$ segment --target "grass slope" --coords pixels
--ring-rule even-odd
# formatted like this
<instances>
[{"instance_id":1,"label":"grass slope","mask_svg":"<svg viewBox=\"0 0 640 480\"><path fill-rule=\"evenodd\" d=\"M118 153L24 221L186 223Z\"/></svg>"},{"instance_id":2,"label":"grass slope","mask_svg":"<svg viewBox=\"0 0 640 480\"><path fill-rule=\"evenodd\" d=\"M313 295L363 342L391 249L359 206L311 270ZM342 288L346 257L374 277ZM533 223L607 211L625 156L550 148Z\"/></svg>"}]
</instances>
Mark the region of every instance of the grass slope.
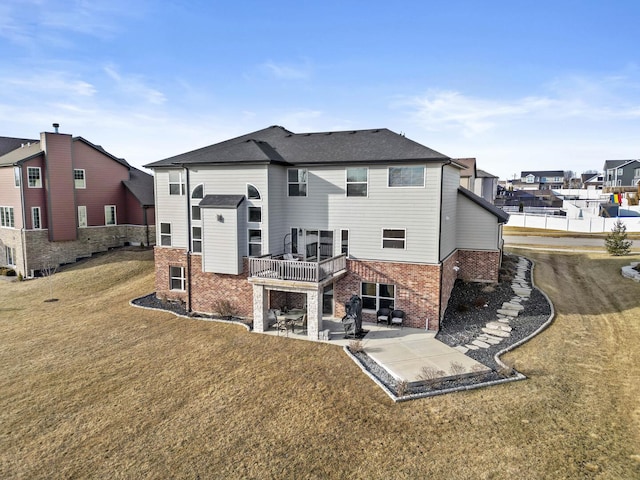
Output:
<instances>
[{"instance_id":1,"label":"grass slope","mask_svg":"<svg viewBox=\"0 0 640 480\"><path fill-rule=\"evenodd\" d=\"M640 477L640 354L640 285L620 278L619 267L629 261L594 255L525 252L537 261L536 280L547 290L559 310L556 322L541 335L506 357L531 379L497 387L395 404L335 346L253 334L238 326L178 318L169 314L130 308L128 300L153 289L153 262L151 252L117 251L81 263L54 276L54 295L59 302L45 303L50 294L46 279L0 285L0 478L451 478L593 478L628 479Z\"/></svg>"}]
</instances>

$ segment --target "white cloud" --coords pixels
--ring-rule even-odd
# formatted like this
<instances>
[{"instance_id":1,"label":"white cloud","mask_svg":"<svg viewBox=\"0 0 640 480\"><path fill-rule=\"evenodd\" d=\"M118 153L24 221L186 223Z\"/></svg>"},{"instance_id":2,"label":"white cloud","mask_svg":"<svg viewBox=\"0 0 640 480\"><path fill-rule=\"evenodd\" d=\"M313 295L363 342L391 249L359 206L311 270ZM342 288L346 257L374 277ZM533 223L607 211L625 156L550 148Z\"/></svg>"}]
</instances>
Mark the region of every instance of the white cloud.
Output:
<instances>
[{"instance_id":1,"label":"white cloud","mask_svg":"<svg viewBox=\"0 0 640 480\"><path fill-rule=\"evenodd\" d=\"M28 75L11 72L1 72L4 74L0 78L0 84L5 90L5 95L13 90L23 92L27 92L38 95L76 96L91 97L96 93L96 89L94 85L86 81L76 78L72 74L56 71L38 71Z\"/></svg>"},{"instance_id":2,"label":"white cloud","mask_svg":"<svg viewBox=\"0 0 640 480\"><path fill-rule=\"evenodd\" d=\"M296 80L306 79L310 77L310 67L308 62L301 66L297 66L284 64L279 64L272 61L268 61L261 66L271 75L279 79Z\"/></svg>"},{"instance_id":3,"label":"white cloud","mask_svg":"<svg viewBox=\"0 0 640 480\"><path fill-rule=\"evenodd\" d=\"M147 85L146 84L141 76L137 75L121 75L113 65L106 65L103 69L109 78L113 80L119 90L126 94L132 95L136 97L140 97L151 104L160 105L166 101L166 96L160 91Z\"/></svg>"}]
</instances>

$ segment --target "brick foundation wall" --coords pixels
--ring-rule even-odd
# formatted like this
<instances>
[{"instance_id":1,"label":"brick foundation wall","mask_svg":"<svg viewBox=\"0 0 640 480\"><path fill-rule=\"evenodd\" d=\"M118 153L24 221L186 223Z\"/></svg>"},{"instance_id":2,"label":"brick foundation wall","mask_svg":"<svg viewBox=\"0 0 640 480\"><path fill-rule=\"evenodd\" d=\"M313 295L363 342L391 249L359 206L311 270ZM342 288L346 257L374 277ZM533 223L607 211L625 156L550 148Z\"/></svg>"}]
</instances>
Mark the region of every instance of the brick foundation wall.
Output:
<instances>
[{"instance_id":1,"label":"brick foundation wall","mask_svg":"<svg viewBox=\"0 0 640 480\"><path fill-rule=\"evenodd\" d=\"M442 264L441 308L440 312L440 316L438 320L438 325L434 325L434 330L439 330L439 322L444 316L452 290L453 290L455 282L459 275L460 269L458 257L459 257L459 251L457 250L444 260ZM459 267L457 271L455 267Z\"/></svg>"},{"instance_id":2,"label":"brick foundation wall","mask_svg":"<svg viewBox=\"0 0 640 480\"><path fill-rule=\"evenodd\" d=\"M347 260L348 274L336 282L334 291L335 309L335 316L339 318L345 315L344 304L353 294L360 295L360 288L361 282L385 283L395 285L395 307L404 311L407 315L405 326L417 328L425 328L428 319L429 329L437 329L439 323L440 303L440 266L387 262ZM363 312L363 320L375 322L375 313Z\"/></svg>"},{"instance_id":3,"label":"brick foundation wall","mask_svg":"<svg viewBox=\"0 0 640 480\"><path fill-rule=\"evenodd\" d=\"M501 251L482 251L458 250L459 272L459 278L468 281L492 283L497 283L499 278L499 271L501 259Z\"/></svg>"},{"instance_id":4,"label":"brick foundation wall","mask_svg":"<svg viewBox=\"0 0 640 480\"><path fill-rule=\"evenodd\" d=\"M247 317L253 317L253 291L252 286L248 281L248 261L244 258L244 272L239 275L217 274L202 271L202 255L191 255L191 310L196 312L213 314L218 313L217 305L219 301L229 301L236 315ZM185 267L185 277L187 273L187 262L186 251L182 249L155 247L155 279L156 297L188 302L188 292L170 291L169 276L169 266ZM188 279L186 287L188 288Z\"/></svg>"}]
</instances>

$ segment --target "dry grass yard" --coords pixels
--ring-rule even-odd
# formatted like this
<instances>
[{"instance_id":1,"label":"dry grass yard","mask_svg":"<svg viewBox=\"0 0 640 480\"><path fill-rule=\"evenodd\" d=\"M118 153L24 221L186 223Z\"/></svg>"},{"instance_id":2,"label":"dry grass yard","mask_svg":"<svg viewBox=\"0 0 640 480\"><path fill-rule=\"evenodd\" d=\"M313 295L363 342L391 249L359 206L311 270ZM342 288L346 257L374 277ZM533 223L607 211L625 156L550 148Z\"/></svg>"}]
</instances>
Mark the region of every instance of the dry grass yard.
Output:
<instances>
[{"instance_id":1,"label":"dry grass yard","mask_svg":"<svg viewBox=\"0 0 640 480\"><path fill-rule=\"evenodd\" d=\"M0 285L0 478L313 478L564 479L640 479L640 284L621 279L619 267L639 257L612 258L601 255L523 252L537 262L536 279L553 300L559 314L550 329L506 356L530 379L495 387L395 404L336 347L250 333L238 326L177 318L172 315L129 307L128 300L153 290L153 265L151 252L123 251L107 253L66 269L54 277L54 303L44 303L49 291L46 279Z\"/></svg>"}]
</instances>

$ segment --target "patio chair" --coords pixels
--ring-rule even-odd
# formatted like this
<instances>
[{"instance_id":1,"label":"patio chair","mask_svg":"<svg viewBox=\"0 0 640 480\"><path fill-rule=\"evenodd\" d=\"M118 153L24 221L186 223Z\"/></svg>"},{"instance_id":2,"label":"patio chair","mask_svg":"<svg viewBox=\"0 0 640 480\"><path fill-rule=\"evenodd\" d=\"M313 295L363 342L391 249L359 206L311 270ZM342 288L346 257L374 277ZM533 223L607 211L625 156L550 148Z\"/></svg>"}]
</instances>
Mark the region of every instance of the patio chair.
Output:
<instances>
[{"instance_id":1,"label":"patio chair","mask_svg":"<svg viewBox=\"0 0 640 480\"><path fill-rule=\"evenodd\" d=\"M382 308L377 311L376 316L377 323L383 322L388 324L389 325L390 324L391 310L388 308Z\"/></svg>"},{"instance_id":2,"label":"patio chair","mask_svg":"<svg viewBox=\"0 0 640 480\"><path fill-rule=\"evenodd\" d=\"M276 325L278 321L277 318L276 311L273 309L269 309L267 313L267 316L268 328L270 328Z\"/></svg>"},{"instance_id":3,"label":"patio chair","mask_svg":"<svg viewBox=\"0 0 640 480\"><path fill-rule=\"evenodd\" d=\"M405 312L401 310L393 310L391 313L390 321L390 325L398 325L402 328L403 327L403 323L406 316Z\"/></svg>"},{"instance_id":4,"label":"patio chair","mask_svg":"<svg viewBox=\"0 0 640 480\"><path fill-rule=\"evenodd\" d=\"M292 333L295 333L295 329L296 327L300 327L302 332L307 330L307 314L303 315L297 319L293 320L292 325Z\"/></svg>"}]
</instances>

